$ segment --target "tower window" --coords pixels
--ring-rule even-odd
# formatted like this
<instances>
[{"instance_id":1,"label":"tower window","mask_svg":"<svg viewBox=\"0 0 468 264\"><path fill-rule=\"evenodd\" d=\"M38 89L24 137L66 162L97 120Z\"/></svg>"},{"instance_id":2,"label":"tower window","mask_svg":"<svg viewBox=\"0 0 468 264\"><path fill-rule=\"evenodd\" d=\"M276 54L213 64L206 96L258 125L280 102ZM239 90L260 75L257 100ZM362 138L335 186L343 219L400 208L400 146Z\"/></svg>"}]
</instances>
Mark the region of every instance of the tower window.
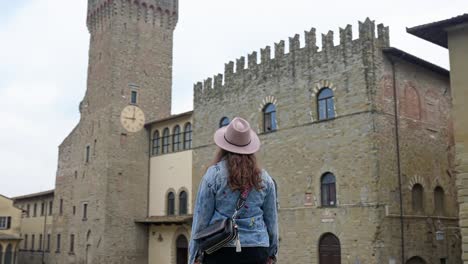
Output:
<instances>
[{"instance_id":1,"label":"tower window","mask_svg":"<svg viewBox=\"0 0 468 264\"><path fill-rule=\"evenodd\" d=\"M70 251L68 252L73 253L74 253L74 244L75 236L76 235L72 234L70 236Z\"/></svg>"},{"instance_id":2,"label":"tower window","mask_svg":"<svg viewBox=\"0 0 468 264\"><path fill-rule=\"evenodd\" d=\"M336 180L335 176L331 173L326 173L326 174L322 176L321 183L321 196L322 206L325 206L332 207L336 206Z\"/></svg>"},{"instance_id":3,"label":"tower window","mask_svg":"<svg viewBox=\"0 0 468 264\"><path fill-rule=\"evenodd\" d=\"M434 193L434 201L435 213L438 215L442 215L444 212L445 205L444 198L444 191L442 187L439 186L435 188Z\"/></svg>"},{"instance_id":4,"label":"tower window","mask_svg":"<svg viewBox=\"0 0 468 264\"><path fill-rule=\"evenodd\" d=\"M47 234L47 238L46 251L49 252L50 250L50 243L51 235L49 234Z\"/></svg>"},{"instance_id":5,"label":"tower window","mask_svg":"<svg viewBox=\"0 0 468 264\"><path fill-rule=\"evenodd\" d=\"M333 91L329 88L324 88L319 92L318 97L318 110L319 120L322 120L331 119L335 117L334 103L334 95Z\"/></svg>"},{"instance_id":6,"label":"tower window","mask_svg":"<svg viewBox=\"0 0 468 264\"><path fill-rule=\"evenodd\" d=\"M36 235L32 234L31 239L31 251L34 251L35 249L35 236Z\"/></svg>"},{"instance_id":7,"label":"tower window","mask_svg":"<svg viewBox=\"0 0 468 264\"><path fill-rule=\"evenodd\" d=\"M59 208L59 214L62 215L63 213L63 199L60 199Z\"/></svg>"},{"instance_id":8,"label":"tower window","mask_svg":"<svg viewBox=\"0 0 468 264\"><path fill-rule=\"evenodd\" d=\"M263 111L264 115L264 132L271 132L277 130L276 115L276 107L274 104L270 103L266 105Z\"/></svg>"},{"instance_id":9,"label":"tower window","mask_svg":"<svg viewBox=\"0 0 468 264\"><path fill-rule=\"evenodd\" d=\"M44 216L45 212L45 204L43 201L41 204L41 211L40 215L43 216Z\"/></svg>"},{"instance_id":10,"label":"tower window","mask_svg":"<svg viewBox=\"0 0 468 264\"><path fill-rule=\"evenodd\" d=\"M90 146L86 146L85 161L87 163L89 162L90 154Z\"/></svg>"},{"instance_id":11,"label":"tower window","mask_svg":"<svg viewBox=\"0 0 468 264\"><path fill-rule=\"evenodd\" d=\"M419 212L423 211L423 196L424 190L421 184L415 184L412 189L412 205L413 209L415 212Z\"/></svg>"},{"instance_id":12,"label":"tower window","mask_svg":"<svg viewBox=\"0 0 468 264\"><path fill-rule=\"evenodd\" d=\"M86 221L87 219L87 215L88 205L89 204L85 203L83 205L83 221Z\"/></svg>"},{"instance_id":13,"label":"tower window","mask_svg":"<svg viewBox=\"0 0 468 264\"><path fill-rule=\"evenodd\" d=\"M61 249L61 235L59 234L57 234L56 248L56 252L59 253Z\"/></svg>"},{"instance_id":14,"label":"tower window","mask_svg":"<svg viewBox=\"0 0 468 264\"><path fill-rule=\"evenodd\" d=\"M39 245L38 249L41 251L42 250L43 236L41 233L39 236L39 240L38 243L39 241Z\"/></svg>"},{"instance_id":15,"label":"tower window","mask_svg":"<svg viewBox=\"0 0 468 264\"><path fill-rule=\"evenodd\" d=\"M52 210L53 206L53 201L50 201L49 204L49 215L52 215L53 209Z\"/></svg>"},{"instance_id":16,"label":"tower window","mask_svg":"<svg viewBox=\"0 0 468 264\"><path fill-rule=\"evenodd\" d=\"M138 95L137 91L131 91L131 104L137 104Z\"/></svg>"},{"instance_id":17,"label":"tower window","mask_svg":"<svg viewBox=\"0 0 468 264\"><path fill-rule=\"evenodd\" d=\"M26 209L27 207L26 212L26 216L29 217L30 217L30 204L27 204Z\"/></svg>"}]
</instances>

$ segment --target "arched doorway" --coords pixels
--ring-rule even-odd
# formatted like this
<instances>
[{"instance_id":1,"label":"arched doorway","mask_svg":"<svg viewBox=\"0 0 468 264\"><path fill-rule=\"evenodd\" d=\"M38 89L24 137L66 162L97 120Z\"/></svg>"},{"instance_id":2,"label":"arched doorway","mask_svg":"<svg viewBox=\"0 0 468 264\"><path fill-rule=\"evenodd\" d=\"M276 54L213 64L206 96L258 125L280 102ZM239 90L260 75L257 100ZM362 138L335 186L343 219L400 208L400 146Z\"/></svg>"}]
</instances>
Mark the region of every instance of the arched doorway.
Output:
<instances>
[{"instance_id":1,"label":"arched doorway","mask_svg":"<svg viewBox=\"0 0 468 264\"><path fill-rule=\"evenodd\" d=\"M184 235L179 235L176 241L176 263L179 264L187 264L188 262L188 241Z\"/></svg>"},{"instance_id":2,"label":"arched doorway","mask_svg":"<svg viewBox=\"0 0 468 264\"><path fill-rule=\"evenodd\" d=\"M10 244L8 244L7 248L6 246L5 254L4 263L7 264L13 264L13 258L12 245Z\"/></svg>"},{"instance_id":3,"label":"arched doorway","mask_svg":"<svg viewBox=\"0 0 468 264\"><path fill-rule=\"evenodd\" d=\"M327 233L322 236L319 242L319 263L322 264L341 264L341 252L339 239L334 235L330 233Z\"/></svg>"},{"instance_id":4,"label":"arched doorway","mask_svg":"<svg viewBox=\"0 0 468 264\"><path fill-rule=\"evenodd\" d=\"M426 264L426 261L420 257L416 256L411 258L405 263L408 264Z\"/></svg>"}]
</instances>

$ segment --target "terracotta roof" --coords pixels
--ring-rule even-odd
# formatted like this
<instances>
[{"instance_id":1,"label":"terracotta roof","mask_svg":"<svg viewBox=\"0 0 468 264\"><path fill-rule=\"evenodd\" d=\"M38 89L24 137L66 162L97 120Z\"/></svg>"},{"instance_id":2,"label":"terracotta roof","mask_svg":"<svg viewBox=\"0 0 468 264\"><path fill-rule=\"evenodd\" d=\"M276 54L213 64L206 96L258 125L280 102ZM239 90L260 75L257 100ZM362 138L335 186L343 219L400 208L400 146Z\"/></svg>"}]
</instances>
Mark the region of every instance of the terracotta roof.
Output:
<instances>
[{"instance_id":1,"label":"terracotta roof","mask_svg":"<svg viewBox=\"0 0 468 264\"><path fill-rule=\"evenodd\" d=\"M443 47L448 48L447 32L447 28L463 24L468 24L468 14L464 14L459 16L444 20L430 23L418 26L407 28L407 32L418 37Z\"/></svg>"},{"instance_id":2,"label":"terracotta roof","mask_svg":"<svg viewBox=\"0 0 468 264\"><path fill-rule=\"evenodd\" d=\"M172 115L166 118L155 120L148 122L145 125L145 127L151 126L151 125L159 123L170 120L175 119L180 117L189 116L193 114L193 111L187 111L189 112L179 113L181 114Z\"/></svg>"},{"instance_id":3,"label":"terracotta roof","mask_svg":"<svg viewBox=\"0 0 468 264\"><path fill-rule=\"evenodd\" d=\"M165 225L176 224L180 225L183 224L191 224L193 217L192 215L184 215L182 216L152 216L145 219L135 221L135 222L145 224Z\"/></svg>"},{"instance_id":4,"label":"terracotta roof","mask_svg":"<svg viewBox=\"0 0 468 264\"><path fill-rule=\"evenodd\" d=\"M401 59L420 66L447 77L451 76L450 75L450 71L446 69L434 64L408 53L393 47L389 47L391 48L387 48L383 49L383 53L385 54L394 56Z\"/></svg>"},{"instance_id":5,"label":"terracotta roof","mask_svg":"<svg viewBox=\"0 0 468 264\"><path fill-rule=\"evenodd\" d=\"M51 190L35 193L25 195L21 196L19 196L11 198L11 199L16 201L17 200L27 199L36 197L49 195L53 195L55 190L53 190L55 189Z\"/></svg>"}]
</instances>

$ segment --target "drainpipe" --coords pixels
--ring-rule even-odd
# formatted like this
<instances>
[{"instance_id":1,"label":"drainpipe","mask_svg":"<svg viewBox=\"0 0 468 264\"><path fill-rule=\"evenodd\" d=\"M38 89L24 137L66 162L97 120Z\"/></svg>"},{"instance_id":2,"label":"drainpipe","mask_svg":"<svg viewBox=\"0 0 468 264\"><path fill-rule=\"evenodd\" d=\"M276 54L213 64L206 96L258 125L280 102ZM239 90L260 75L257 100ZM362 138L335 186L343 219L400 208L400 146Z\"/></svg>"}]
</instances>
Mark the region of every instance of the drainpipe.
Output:
<instances>
[{"instance_id":1,"label":"drainpipe","mask_svg":"<svg viewBox=\"0 0 468 264\"><path fill-rule=\"evenodd\" d=\"M405 263L405 247L404 230L403 207L403 200L402 183L401 162L400 149L399 126L398 104L396 82L396 78L395 63L393 59L394 58L390 58L392 68L393 88L394 106L395 138L396 150L397 164L397 168L399 191L400 215L400 219L401 245L401 264Z\"/></svg>"}]
</instances>

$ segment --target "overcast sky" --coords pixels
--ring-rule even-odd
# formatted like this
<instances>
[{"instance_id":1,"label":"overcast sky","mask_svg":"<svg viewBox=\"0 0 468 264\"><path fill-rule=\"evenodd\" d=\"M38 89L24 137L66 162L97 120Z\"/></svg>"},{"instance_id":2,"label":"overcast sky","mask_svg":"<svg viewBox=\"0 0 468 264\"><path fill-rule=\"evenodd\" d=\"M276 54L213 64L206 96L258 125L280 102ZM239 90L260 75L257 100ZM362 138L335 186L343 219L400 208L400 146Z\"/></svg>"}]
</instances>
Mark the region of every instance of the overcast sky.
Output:
<instances>
[{"instance_id":1,"label":"overcast sky","mask_svg":"<svg viewBox=\"0 0 468 264\"><path fill-rule=\"evenodd\" d=\"M58 146L79 120L78 105L84 95L86 86L87 58L89 36L85 26L86 0L0 0L0 125L0 195L15 196L54 188ZM368 0L347 1L279 0L180 0L180 18L175 34L174 58L173 113L178 113L192 109L192 88L194 83L224 71L224 63L299 33L303 41L303 31L315 27L318 33L326 33L329 29L338 32L338 28L353 24L354 38L358 37L357 22L368 17L375 21L390 26L391 45L442 66L448 68L448 54L446 50L407 34L404 27L441 20L467 12L466 0L419 0L415 1L401 0L386 1ZM335 33L336 44L339 34Z\"/></svg>"}]
</instances>

